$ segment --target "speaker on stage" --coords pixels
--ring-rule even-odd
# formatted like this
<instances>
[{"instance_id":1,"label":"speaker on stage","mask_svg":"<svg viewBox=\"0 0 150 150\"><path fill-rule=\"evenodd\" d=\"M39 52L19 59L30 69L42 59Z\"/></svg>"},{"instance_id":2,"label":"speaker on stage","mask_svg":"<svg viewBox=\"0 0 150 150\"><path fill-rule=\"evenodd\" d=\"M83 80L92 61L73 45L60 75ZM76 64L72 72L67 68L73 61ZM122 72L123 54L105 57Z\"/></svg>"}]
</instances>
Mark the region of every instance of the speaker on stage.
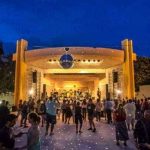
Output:
<instances>
[{"instance_id":1,"label":"speaker on stage","mask_svg":"<svg viewBox=\"0 0 150 150\"><path fill-rule=\"evenodd\" d=\"M108 99L110 95L109 96L108 88L108 84L106 84L106 99Z\"/></svg>"},{"instance_id":2,"label":"speaker on stage","mask_svg":"<svg viewBox=\"0 0 150 150\"><path fill-rule=\"evenodd\" d=\"M117 83L118 81L118 72L113 72L113 83Z\"/></svg>"},{"instance_id":3,"label":"speaker on stage","mask_svg":"<svg viewBox=\"0 0 150 150\"><path fill-rule=\"evenodd\" d=\"M42 99L45 99L47 94L46 91L46 84L43 84L43 90L42 95Z\"/></svg>"},{"instance_id":4,"label":"speaker on stage","mask_svg":"<svg viewBox=\"0 0 150 150\"><path fill-rule=\"evenodd\" d=\"M108 89L108 84L106 84L106 99L110 99L110 93Z\"/></svg>"},{"instance_id":5,"label":"speaker on stage","mask_svg":"<svg viewBox=\"0 0 150 150\"><path fill-rule=\"evenodd\" d=\"M33 83L37 83L37 71L33 71L35 72L32 72L32 79Z\"/></svg>"},{"instance_id":6,"label":"speaker on stage","mask_svg":"<svg viewBox=\"0 0 150 150\"><path fill-rule=\"evenodd\" d=\"M45 95L46 91L46 84L43 84L43 92Z\"/></svg>"}]
</instances>

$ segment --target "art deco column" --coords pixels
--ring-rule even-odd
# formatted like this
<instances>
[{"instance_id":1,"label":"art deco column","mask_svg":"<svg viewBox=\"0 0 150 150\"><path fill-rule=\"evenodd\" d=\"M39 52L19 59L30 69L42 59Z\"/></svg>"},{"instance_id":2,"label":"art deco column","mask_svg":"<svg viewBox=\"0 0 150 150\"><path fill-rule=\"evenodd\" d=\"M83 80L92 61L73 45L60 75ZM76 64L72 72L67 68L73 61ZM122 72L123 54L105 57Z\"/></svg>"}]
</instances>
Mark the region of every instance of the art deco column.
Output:
<instances>
[{"instance_id":1,"label":"art deco column","mask_svg":"<svg viewBox=\"0 0 150 150\"><path fill-rule=\"evenodd\" d=\"M123 91L124 97L133 98L135 97L135 88L134 73L134 65L133 61L136 60L136 54L133 53L133 51L132 40L128 41L130 40L126 39L123 41L122 42L122 47L124 50L124 58L123 71L124 89Z\"/></svg>"},{"instance_id":2,"label":"art deco column","mask_svg":"<svg viewBox=\"0 0 150 150\"><path fill-rule=\"evenodd\" d=\"M26 80L27 72L26 74L27 66L25 62L25 51L27 48L28 42L22 39L17 41L16 52L16 57L15 61L16 59L15 75L15 84L14 99L15 104L18 105L18 103L20 99L25 100L26 96Z\"/></svg>"}]
</instances>

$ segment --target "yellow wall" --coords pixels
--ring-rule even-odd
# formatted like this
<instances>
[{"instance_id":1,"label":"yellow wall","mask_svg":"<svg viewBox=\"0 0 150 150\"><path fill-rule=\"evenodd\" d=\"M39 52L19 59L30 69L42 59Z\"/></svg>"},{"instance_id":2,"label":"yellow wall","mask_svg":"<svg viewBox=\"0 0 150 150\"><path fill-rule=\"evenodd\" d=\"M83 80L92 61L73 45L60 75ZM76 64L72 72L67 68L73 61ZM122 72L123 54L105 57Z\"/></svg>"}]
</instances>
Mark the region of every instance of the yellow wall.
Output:
<instances>
[{"instance_id":1,"label":"yellow wall","mask_svg":"<svg viewBox=\"0 0 150 150\"><path fill-rule=\"evenodd\" d=\"M27 66L25 62L25 51L27 47L27 41L23 40L18 41L20 40L17 41L16 56L16 63L15 78L15 85L14 100L14 101L17 106L20 99L24 100L26 97L26 78L27 74L26 72L27 68L26 68Z\"/></svg>"},{"instance_id":2,"label":"yellow wall","mask_svg":"<svg viewBox=\"0 0 150 150\"><path fill-rule=\"evenodd\" d=\"M136 58L136 56L133 52L133 48L132 41L131 39L130 41L126 39L127 40L122 41L122 46L124 50L125 57L124 60L123 69L124 83L124 87L123 91L124 97L130 98L134 98L135 96L135 88L134 73L134 66L133 62Z\"/></svg>"}]
</instances>

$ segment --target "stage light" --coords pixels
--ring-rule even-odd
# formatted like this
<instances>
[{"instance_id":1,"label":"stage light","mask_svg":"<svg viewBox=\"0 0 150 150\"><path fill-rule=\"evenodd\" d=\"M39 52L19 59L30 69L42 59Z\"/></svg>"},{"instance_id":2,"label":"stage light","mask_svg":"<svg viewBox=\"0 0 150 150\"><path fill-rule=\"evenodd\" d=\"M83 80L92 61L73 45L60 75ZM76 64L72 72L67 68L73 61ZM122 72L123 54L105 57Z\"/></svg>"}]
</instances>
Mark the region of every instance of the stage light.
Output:
<instances>
[{"instance_id":1,"label":"stage light","mask_svg":"<svg viewBox=\"0 0 150 150\"><path fill-rule=\"evenodd\" d=\"M120 90L116 90L116 92L117 94L121 94L123 92Z\"/></svg>"},{"instance_id":2,"label":"stage light","mask_svg":"<svg viewBox=\"0 0 150 150\"><path fill-rule=\"evenodd\" d=\"M29 95L31 95L31 97L34 93L34 92L33 88L29 90Z\"/></svg>"}]
</instances>

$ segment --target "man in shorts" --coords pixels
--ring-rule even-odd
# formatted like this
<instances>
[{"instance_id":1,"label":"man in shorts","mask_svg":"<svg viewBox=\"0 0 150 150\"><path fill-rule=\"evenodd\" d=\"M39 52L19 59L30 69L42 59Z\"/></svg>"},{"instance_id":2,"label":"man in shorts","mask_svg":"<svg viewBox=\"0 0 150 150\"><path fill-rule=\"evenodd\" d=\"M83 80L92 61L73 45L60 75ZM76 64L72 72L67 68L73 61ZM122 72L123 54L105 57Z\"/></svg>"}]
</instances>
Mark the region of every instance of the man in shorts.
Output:
<instances>
[{"instance_id":1,"label":"man in shorts","mask_svg":"<svg viewBox=\"0 0 150 150\"><path fill-rule=\"evenodd\" d=\"M57 107L59 103L57 99L58 98L52 97L50 97L48 101L46 103L46 131L45 135L48 135L49 124L51 124L50 136L51 135L55 134L53 133L54 127L54 126L56 123L56 115Z\"/></svg>"}]
</instances>

